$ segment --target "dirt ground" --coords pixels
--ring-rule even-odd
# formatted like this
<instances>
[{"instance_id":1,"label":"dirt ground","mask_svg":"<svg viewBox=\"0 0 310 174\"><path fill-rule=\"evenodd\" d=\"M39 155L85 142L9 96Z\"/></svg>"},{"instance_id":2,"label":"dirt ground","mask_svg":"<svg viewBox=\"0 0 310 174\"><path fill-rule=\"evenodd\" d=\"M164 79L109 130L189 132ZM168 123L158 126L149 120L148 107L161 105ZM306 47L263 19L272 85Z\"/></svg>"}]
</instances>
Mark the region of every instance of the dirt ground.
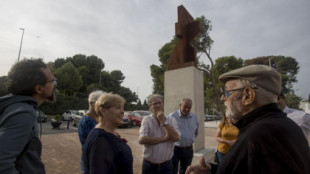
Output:
<instances>
[{"instance_id":1,"label":"dirt ground","mask_svg":"<svg viewBox=\"0 0 310 174\"><path fill-rule=\"evenodd\" d=\"M59 130L59 133L51 134L46 134L42 135L42 140L43 147L42 154L42 159L45 165L47 174L58 174L63 173L72 174L76 174L80 173L80 166L81 146L79 141L78 136L76 131L69 131L69 133L61 130ZM119 129L118 132L122 137L128 140L128 144L131 148L133 154L134 162L133 166L135 174L141 174L142 160L142 152L143 146L138 143L138 134L139 128L137 127L135 128L129 128ZM217 144L214 138L216 128L205 128L205 143L206 147L210 147L215 148Z\"/></svg>"}]
</instances>

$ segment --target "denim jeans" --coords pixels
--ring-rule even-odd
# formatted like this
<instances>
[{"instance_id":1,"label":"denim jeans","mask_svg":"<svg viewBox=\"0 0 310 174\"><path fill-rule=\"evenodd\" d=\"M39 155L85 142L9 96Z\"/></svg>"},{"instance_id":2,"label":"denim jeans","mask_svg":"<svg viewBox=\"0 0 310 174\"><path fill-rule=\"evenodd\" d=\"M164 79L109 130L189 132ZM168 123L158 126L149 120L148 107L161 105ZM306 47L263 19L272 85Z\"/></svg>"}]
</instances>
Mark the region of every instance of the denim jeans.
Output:
<instances>
[{"instance_id":1,"label":"denim jeans","mask_svg":"<svg viewBox=\"0 0 310 174\"><path fill-rule=\"evenodd\" d=\"M170 160L166 163L162 165L151 164L151 163L145 160L143 160L142 169L142 174L172 174L173 167L172 160Z\"/></svg>"},{"instance_id":2,"label":"denim jeans","mask_svg":"<svg viewBox=\"0 0 310 174\"><path fill-rule=\"evenodd\" d=\"M80 164L81 173L84 174L85 173L84 168L84 166L83 155L81 155L81 159Z\"/></svg>"},{"instance_id":3,"label":"denim jeans","mask_svg":"<svg viewBox=\"0 0 310 174\"><path fill-rule=\"evenodd\" d=\"M225 154L218 151L216 153L220 164L222 162L223 158L225 155Z\"/></svg>"},{"instance_id":4,"label":"denim jeans","mask_svg":"<svg viewBox=\"0 0 310 174\"><path fill-rule=\"evenodd\" d=\"M173 174L177 174L179 168L179 174L184 174L187 168L191 163L193 158L193 148L192 146L184 148L182 148L175 146L174 151L174 155L172 159L173 163ZM179 166L180 163L180 168Z\"/></svg>"}]
</instances>

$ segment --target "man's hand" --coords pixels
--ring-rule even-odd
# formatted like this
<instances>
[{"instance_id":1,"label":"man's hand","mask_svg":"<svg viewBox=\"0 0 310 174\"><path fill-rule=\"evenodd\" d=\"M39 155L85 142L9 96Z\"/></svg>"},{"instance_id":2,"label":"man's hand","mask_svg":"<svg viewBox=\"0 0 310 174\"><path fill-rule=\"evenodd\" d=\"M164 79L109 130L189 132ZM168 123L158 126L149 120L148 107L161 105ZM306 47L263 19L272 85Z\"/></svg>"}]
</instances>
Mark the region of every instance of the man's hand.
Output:
<instances>
[{"instance_id":1,"label":"man's hand","mask_svg":"<svg viewBox=\"0 0 310 174\"><path fill-rule=\"evenodd\" d=\"M166 120L166 118L164 112L160 111L158 111L156 117L160 123L161 124L165 122Z\"/></svg>"},{"instance_id":2,"label":"man's hand","mask_svg":"<svg viewBox=\"0 0 310 174\"><path fill-rule=\"evenodd\" d=\"M189 166L186 171L185 174L206 174L209 170L210 172L211 167L210 165L205 163L204 158L204 156L201 156L200 161L200 163L198 164Z\"/></svg>"},{"instance_id":3,"label":"man's hand","mask_svg":"<svg viewBox=\"0 0 310 174\"><path fill-rule=\"evenodd\" d=\"M167 131L165 129L165 136L164 137L166 141L170 140L170 137Z\"/></svg>"}]
</instances>

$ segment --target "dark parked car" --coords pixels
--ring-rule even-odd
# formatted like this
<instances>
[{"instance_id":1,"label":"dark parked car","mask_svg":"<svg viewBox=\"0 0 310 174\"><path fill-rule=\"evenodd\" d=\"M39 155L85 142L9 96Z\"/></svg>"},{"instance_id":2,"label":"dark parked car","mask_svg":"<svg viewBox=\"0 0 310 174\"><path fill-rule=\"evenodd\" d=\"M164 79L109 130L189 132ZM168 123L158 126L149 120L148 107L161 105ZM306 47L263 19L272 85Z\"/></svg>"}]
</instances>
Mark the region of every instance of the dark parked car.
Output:
<instances>
[{"instance_id":1,"label":"dark parked car","mask_svg":"<svg viewBox=\"0 0 310 174\"><path fill-rule=\"evenodd\" d=\"M129 120L124 114L123 121L124 123L120 126L118 127L120 128L129 127L130 125Z\"/></svg>"},{"instance_id":2,"label":"dark parked car","mask_svg":"<svg viewBox=\"0 0 310 174\"><path fill-rule=\"evenodd\" d=\"M45 114L41 111L37 111L37 122L46 122L47 120L47 115Z\"/></svg>"}]
</instances>

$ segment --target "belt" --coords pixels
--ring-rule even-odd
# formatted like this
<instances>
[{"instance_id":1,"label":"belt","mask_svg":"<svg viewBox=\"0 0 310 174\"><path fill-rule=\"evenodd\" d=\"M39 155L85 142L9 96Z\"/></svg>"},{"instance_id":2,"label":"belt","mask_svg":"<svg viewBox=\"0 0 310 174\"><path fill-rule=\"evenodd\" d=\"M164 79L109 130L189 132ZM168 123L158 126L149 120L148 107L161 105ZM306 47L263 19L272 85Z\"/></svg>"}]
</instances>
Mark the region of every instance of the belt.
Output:
<instances>
[{"instance_id":1,"label":"belt","mask_svg":"<svg viewBox=\"0 0 310 174\"><path fill-rule=\"evenodd\" d=\"M172 160L168 160L161 163L154 163L149 161L145 159L143 160L152 165L158 166L165 165L171 161Z\"/></svg>"},{"instance_id":2,"label":"belt","mask_svg":"<svg viewBox=\"0 0 310 174\"><path fill-rule=\"evenodd\" d=\"M193 146L191 145L189 146L181 146L183 147L179 146L175 146L175 148L181 148L182 149L187 148L191 148Z\"/></svg>"}]
</instances>

